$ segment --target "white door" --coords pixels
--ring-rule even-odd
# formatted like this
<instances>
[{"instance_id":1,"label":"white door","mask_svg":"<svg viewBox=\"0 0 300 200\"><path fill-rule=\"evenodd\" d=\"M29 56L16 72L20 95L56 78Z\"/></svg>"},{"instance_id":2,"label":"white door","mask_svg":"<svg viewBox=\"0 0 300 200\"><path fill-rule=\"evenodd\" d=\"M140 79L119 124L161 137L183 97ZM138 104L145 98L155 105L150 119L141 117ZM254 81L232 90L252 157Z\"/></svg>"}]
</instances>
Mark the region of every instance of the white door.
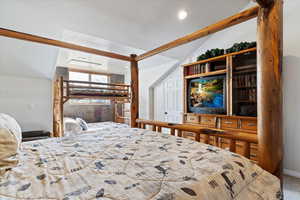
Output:
<instances>
[{"instance_id":1,"label":"white door","mask_svg":"<svg viewBox=\"0 0 300 200\"><path fill-rule=\"evenodd\" d=\"M173 77L175 76L168 78L164 83L163 87L164 91L163 90L164 96L164 121L166 122L177 123L181 123L182 121L182 109L181 111L182 105L182 93L180 85L181 84L180 77Z\"/></svg>"}]
</instances>

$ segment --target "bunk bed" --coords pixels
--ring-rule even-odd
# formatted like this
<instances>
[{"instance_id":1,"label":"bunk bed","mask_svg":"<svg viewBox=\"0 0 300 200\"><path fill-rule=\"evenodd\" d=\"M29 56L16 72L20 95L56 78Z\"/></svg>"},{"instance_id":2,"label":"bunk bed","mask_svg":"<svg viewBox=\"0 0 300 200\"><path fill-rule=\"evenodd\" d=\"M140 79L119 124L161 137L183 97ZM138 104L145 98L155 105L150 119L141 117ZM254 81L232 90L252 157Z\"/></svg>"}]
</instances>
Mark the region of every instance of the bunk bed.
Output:
<instances>
[{"instance_id":1,"label":"bunk bed","mask_svg":"<svg viewBox=\"0 0 300 200\"><path fill-rule=\"evenodd\" d=\"M105 83L95 82L78 81L70 80L63 80L63 101L64 103L68 101L70 99L98 99L96 98L103 99L107 99L120 102L129 102L130 100L130 85L122 84Z\"/></svg>"},{"instance_id":2,"label":"bunk bed","mask_svg":"<svg viewBox=\"0 0 300 200\"><path fill-rule=\"evenodd\" d=\"M62 76L61 76L54 80L53 89L53 96L54 112L54 116L60 115L59 121L54 121L54 137L62 137L64 134L63 126L57 126L57 123L63 124L63 112L64 104L71 99L81 100L84 99L91 99L95 100L100 99L111 100L115 105L115 118L116 122L126 122L129 120L124 116L120 115L116 106L120 104L130 103L130 85L117 83L105 83L86 81L64 80Z\"/></svg>"},{"instance_id":3,"label":"bunk bed","mask_svg":"<svg viewBox=\"0 0 300 200\"><path fill-rule=\"evenodd\" d=\"M71 138L60 138L38 143L29 143L26 147L26 153L34 152L35 156L26 159L16 171L13 167L10 175L18 180L19 172L34 168L33 173L26 177L32 181L15 188L14 180L8 181L0 191L0 195L6 195L10 192L9 199L15 199L14 194L26 198L39 191L35 198L41 198L42 194L53 198L74 199L78 198L85 199L101 198L116 199L282 199L279 181L274 175L280 178L282 174L283 146L282 137L282 86L281 82L282 60L282 26L283 0L257 0L258 5L183 37L138 56L134 55L126 56L32 35L1 28L0 35L13 38L81 51L130 62L131 66L130 122L132 128L116 128L110 131ZM184 124L173 124L139 119L139 95L138 62L147 58L249 20L257 17L257 58L258 62L257 71L258 96L257 101L258 107L257 112L258 118L257 135L253 136L216 131L214 136L230 139L230 151L225 151L213 146L182 138L182 132L187 131L202 135L205 130L201 127ZM55 80L54 95L54 136L61 136L62 128L62 119L64 96L63 80ZM246 158L235 153L235 141L258 142L258 165L253 164ZM48 168L62 170L36 176L38 172L43 172L37 166L44 166ZM46 185L53 184L48 191L32 176L44 181ZM60 163L61 151L65 153L70 160ZM42 158L35 167L31 165L31 159ZM164 127L170 129L170 135L160 133ZM56 165L50 166L49 159L55 161ZM81 96L77 88L73 94ZM152 130L145 130L147 125L152 126ZM64 187L56 186L55 183L61 183ZM71 159L80 159L74 163ZM48 159L42 159L43 156L48 156ZM97 174L97 182L93 177ZM49 149L53 155L49 156ZM50 179L45 179L49 175Z\"/></svg>"}]
</instances>

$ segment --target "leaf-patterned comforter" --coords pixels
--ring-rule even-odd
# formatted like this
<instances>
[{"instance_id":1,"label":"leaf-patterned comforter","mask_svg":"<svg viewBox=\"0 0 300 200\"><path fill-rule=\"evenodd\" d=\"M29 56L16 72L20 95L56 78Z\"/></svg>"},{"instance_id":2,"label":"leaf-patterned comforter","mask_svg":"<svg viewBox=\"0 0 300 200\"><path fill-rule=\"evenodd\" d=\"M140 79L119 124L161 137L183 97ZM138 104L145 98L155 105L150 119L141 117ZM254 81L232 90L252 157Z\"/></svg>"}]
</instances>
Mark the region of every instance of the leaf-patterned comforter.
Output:
<instances>
[{"instance_id":1,"label":"leaf-patterned comforter","mask_svg":"<svg viewBox=\"0 0 300 200\"><path fill-rule=\"evenodd\" d=\"M97 199L104 200L188 200L196 199L203 200L216 200L237 199L241 200L270 199L281 199L280 184L278 179L243 157L218 148L186 139L142 129L133 129L114 125L113 128L65 138L36 141L23 144L23 150L19 157L20 161L18 166L8 171L0 180L0 199L41 199L45 200L52 199L74 200L78 199L87 200Z\"/></svg>"}]
</instances>

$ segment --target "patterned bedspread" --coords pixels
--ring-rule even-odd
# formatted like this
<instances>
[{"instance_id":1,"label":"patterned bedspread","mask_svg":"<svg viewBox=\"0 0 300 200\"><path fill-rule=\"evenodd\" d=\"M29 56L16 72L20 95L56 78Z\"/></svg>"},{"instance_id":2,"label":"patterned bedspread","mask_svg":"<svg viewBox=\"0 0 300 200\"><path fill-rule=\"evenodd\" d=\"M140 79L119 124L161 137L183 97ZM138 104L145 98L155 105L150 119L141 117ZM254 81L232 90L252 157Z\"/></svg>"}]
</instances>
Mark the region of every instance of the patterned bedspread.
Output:
<instances>
[{"instance_id":1,"label":"patterned bedspread","mask_svg":"<svg viewBox=\"0 0 300 200\"><path fill-rule=\"evenodd\" d=\"M272 200L281 198L279 180L245 158L221 149L186 139L141 129L133 129L115 125L113 128L95 131L96 132L58 139L52 139L30 142L23 144L23 152L20 156L20 164L6 173L4 177L0 177L0 199L37 199L90 200L94 199L105 200L188 200L194 199L205 200L220 200L233 199L246 200L265 199Z\"/></svg>"},{"instance_id":2,"label":"patterned bedspread","mask_svg":"<svg viewBox=\"0 0 300 200\"><path fill-rule=\"evenodd\" d=\"M107 129L108 130L112 130L116 128L128 128L130 127L126 124L117 123L111 122L100 122L96 123L88 123L88 130L91 131L103 130Z\"/></svg>"}]
</instances>

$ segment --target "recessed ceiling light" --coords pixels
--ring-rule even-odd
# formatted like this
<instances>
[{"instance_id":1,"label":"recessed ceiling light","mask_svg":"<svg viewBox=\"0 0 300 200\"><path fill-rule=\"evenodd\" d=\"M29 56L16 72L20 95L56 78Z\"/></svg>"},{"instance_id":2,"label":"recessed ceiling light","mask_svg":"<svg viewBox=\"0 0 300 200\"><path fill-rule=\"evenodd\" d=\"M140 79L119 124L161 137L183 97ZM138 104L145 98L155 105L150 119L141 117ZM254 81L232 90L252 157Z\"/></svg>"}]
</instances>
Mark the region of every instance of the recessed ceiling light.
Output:
<instances>
[{"instance_id":1,"label":"recessed ceiling light","mask_svg":"<svg viewBox=\"0 0 300 200\"><path fill-rule=\"evenodd\" d=\"M188 14L186 10L180 10L178 13L178 19L180 20L184 20L187 16Z\"/></svg>"}]
</instances>

